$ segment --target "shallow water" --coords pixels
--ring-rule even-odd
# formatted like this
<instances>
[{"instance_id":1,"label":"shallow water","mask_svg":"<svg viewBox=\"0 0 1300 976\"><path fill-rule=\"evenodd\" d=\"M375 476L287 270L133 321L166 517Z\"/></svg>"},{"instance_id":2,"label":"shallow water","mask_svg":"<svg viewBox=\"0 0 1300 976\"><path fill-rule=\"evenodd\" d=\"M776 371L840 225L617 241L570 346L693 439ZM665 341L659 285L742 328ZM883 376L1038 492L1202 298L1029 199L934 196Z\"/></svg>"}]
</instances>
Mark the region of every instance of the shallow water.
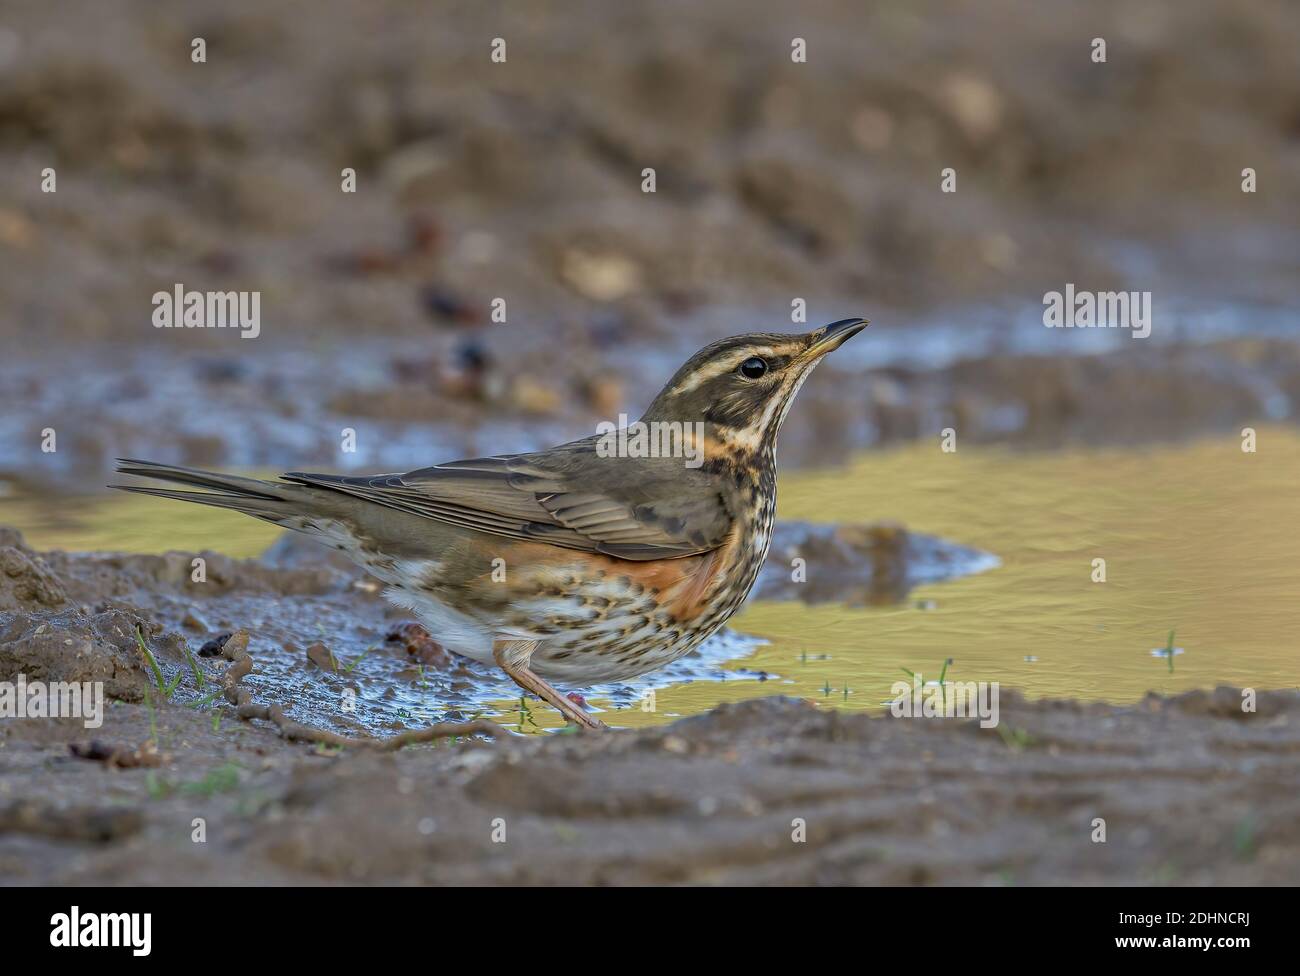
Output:
<instances>
[{"instance_id":1,"label":"shallow water","mask_svg":"<svg viewBox=\"0 0 1300 976\"><path fill-rule=\"evenodd\" d=\"M706 655L628 687L587 690L591 704L619 709L605 718L621 726L661 722L737 699L782 692L845 708L879 708L907 669L934 680L949 658L948 679L996 681L1034 697L1056 696L1129 702L1150 691L1173 692L1225 683L1267 689L1300 685L1300 660L1293 636L1300 627L1300 438L1289 428L1263 428L1255 455L1243 453L1234 437L1152 448L1030 453L970 447L945 455L937 441L862 456L846 469L782 475L779 518L863 523L883 519L998 555L1001 565L982 573L916 588L901 605L854 607L791 601L750 603L731 623L740 634L710 644ZM259 554L278 534L277 530L243 517L131 496L51 503L34 499L0 498L0 524L17 524L35 548L144 551L215 549L238 557ZM353 721L372 730L436 716L447 706L419 680L393 680L401 664L378 654L361 661L349 678L375 688ZM526 728L555 726L557 715L539 706L523 716L510 686L483 678L453 704L465 711L485 710ZM264 689L285 691L304 679L300 663L259 657L258 670ZM341 660L358 657L383 623L375 618L350 638L334 633ZM296 689L303 719L334 701L333 675L318 689ZM1151 651L1164 646L1172 629L1180 652L1170 660ZM644 711L637 696L650 685L656 688L654 711ZM1106 583L1092 582L1094 558L1106 560ZM309 627L299 644L319 639Z\"/></svg>"},{"instance_id":2,"label":"shallow water","mask_svg":"<svg viewBox=\"0 0 1300 976\"><path fill-rule=\"evenodd\" d=\"M1098 450L1035 455L983 449L942 454L937 444L864 456L847 473L813 474L788 480L780 506L781 516L842 520L897 519L909 527L997 553L1003 564L992 571L917 589L908 605L887 609L759 604L746 609L733 625L772 639L747 664L781 673L796 693L829 703L878 706L904 667L935 679L947 657L949 679L995 680L1033 696L1065 696L1127 703L1150 691L1173 692L1225 683L1266 689L1300 684L1300 505L1300 438L1290 429L1260 429L1258 453L1243 453L1238 439L1217 439L1144 450ZM1171 629L1182 654L1153 656L1151 650L1165 646ZM1105 559L1105 583L1092 582L1093 559Z\"/></svg>"}]
</instances>

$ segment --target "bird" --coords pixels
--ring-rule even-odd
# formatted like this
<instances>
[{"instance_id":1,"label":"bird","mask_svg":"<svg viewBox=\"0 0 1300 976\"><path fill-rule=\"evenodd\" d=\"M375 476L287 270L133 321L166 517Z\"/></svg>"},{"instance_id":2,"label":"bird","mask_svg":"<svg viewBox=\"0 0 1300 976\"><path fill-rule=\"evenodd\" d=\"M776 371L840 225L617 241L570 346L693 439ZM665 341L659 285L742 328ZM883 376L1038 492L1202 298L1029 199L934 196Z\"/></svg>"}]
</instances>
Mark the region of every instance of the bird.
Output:
<instances>
[{"instance_id":1,"label":"bird","mask_svg":"<svg viewBox=\"0 0 1300 976\"><path fill-rule=\"evenodd\" d=\"M451 651L494 666L584 730L605 729L605 725L552 684L585 685L632 679L679 659L717 631L748 597L771 543L776 497L777 435L799 389L823 358L869 325L864 318L847 318L803 334L751 333L716 340L690 357L672 376L638 421L542 451L451 461L402 473L359 476L295 472L264 480L132 459L117 459L117 472L201 489L194 491L130 484L109 487L234 510L310 536L341 551L385 585L386 598L414 613L436 641Z\"/></svg>"}]
</instances>

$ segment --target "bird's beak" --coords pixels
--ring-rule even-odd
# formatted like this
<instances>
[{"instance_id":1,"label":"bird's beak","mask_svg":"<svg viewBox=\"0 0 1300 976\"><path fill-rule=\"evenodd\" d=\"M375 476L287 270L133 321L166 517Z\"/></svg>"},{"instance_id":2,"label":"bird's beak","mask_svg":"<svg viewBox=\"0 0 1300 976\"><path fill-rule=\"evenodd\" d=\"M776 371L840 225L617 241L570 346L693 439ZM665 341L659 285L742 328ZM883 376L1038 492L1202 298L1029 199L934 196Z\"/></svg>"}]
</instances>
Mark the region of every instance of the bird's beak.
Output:
<instances>
[{"instance_id":1,"label":"bird's beak","mask_svg":"<svg viewBox=\"0 0 1300 976\"><path fill-rule=\"evenodd\" d=\"M831 323L814 334L813 342L805 354L807 358L816 359L836 349L849 339L867 327L868 321L862 318L850 318Z\"/></svg>"}]
</instances>

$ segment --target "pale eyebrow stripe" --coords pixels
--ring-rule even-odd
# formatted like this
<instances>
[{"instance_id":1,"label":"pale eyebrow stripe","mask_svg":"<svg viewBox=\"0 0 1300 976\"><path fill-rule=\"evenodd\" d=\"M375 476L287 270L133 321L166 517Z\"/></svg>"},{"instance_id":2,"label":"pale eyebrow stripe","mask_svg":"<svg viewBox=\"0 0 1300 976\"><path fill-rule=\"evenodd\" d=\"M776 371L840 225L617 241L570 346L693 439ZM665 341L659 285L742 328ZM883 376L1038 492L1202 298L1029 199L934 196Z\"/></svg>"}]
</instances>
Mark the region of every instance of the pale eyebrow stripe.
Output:
<instances>
[{"instance_id":1,"label":"pale eyebrow stripe","mask_svg":"<svg viewBox=\"0 0 1300 976\"><path fill-rule=\"evenodd\" d=\"M770 358L778 355L776 350L770 346L737 348L724 359L716 360L707 367L673 388L672 393L681 393L695 388L704 382L729 372L736 368L739 364L754 355Z\"/></svg>"}]
</instances>

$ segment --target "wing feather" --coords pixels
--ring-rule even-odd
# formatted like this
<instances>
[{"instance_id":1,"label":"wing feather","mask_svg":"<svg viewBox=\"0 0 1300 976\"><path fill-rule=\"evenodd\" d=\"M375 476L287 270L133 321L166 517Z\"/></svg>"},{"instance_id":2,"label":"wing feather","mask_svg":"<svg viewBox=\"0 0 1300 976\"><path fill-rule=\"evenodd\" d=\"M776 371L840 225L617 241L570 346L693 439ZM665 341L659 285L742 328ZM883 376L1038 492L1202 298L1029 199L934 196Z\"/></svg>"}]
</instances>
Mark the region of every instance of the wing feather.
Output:
<instances>
[{"instance_id":1,"label":"wing feather","mask_svg":"<svg viewBox=\"0 0 1300 976\"><path fill-rule=\"evenodd\" d=\"M599 458L580 441L541 455L507 455L456 461L400 474L353 477L296 472L283 475L284 480L333 490L417 516L508 538L535 541L632 560L675 558L708 551L721 544L732 522L724 499L698 471L683 477L681 468L649 467L637 472L628 468L631 459L618 459L620 478L610 479L607 458Z\"/></svg>"}]
</instances>

